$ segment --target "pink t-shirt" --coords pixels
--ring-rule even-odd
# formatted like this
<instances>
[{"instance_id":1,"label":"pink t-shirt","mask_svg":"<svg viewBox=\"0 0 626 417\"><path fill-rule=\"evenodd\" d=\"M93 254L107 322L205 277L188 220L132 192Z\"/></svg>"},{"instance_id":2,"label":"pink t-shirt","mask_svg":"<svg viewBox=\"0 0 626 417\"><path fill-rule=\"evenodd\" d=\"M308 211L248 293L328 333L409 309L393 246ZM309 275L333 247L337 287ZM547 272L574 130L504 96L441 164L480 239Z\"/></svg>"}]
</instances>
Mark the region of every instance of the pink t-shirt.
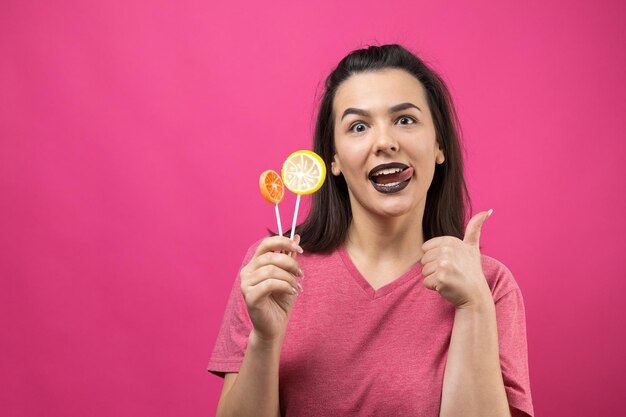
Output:
<instances>
[{"instance_id":1,"label":"pink t-shirt","mask_svg":"<svg viewBox=\"0 0 626 417\"><path fill-rule=\"evenodd\" d=\"M374 290L356 268L344 247L327 254L303 254L296 258L305 276L301 282L305 292L300 293L294 305L281 352L279 375L280 408L282 416L412 416L437 417L439 413L443 378L455 311L454 306L437 293L423 287L422 263L418 263L407 272L384 287ZM498 260L482 255L483 268L496 305L501 366L508 401L515 415L533 415L527 360L527 348L524 306L521 292L510 271ZM207 370L219 375L228 372L238 372L245 353L251 324L237 278L232 290L218 337ZM244 265L252 258L258 242L249 249L244 261Z\"/></svg>"}]
</instances>

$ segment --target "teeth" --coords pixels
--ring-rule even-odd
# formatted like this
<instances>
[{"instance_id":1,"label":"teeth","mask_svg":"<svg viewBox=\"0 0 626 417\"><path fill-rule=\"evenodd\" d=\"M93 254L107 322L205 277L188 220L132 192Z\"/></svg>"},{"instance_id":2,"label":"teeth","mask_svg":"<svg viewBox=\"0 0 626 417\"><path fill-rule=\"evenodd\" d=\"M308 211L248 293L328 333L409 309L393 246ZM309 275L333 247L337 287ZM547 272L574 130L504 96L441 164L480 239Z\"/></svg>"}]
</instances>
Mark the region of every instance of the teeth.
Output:
<instances>
[{"instance_id":1,"label":"teeth","mask_svg":"<svg viewBox=\"0 0 626 417\"><path fill-rule=\"evenodd\" d=\"M372 174L372 176L386 175L393 174L399 172L403 171L402 170L401 168L390 168L386 169L383 169Z\"/></svg>"}]
</instances>

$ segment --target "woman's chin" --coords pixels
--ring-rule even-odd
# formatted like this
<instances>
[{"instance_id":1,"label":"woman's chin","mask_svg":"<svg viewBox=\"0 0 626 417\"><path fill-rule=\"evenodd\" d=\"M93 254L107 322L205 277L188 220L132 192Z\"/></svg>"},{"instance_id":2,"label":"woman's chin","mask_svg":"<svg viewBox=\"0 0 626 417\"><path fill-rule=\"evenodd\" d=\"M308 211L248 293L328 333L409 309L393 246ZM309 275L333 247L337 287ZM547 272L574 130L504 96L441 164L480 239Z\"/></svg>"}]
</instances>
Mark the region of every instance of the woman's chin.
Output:
<instances>
[{"instance_id":1,"label":"woman's chin","mask_svg":"<svg viewBox=\"0 0 626 417\"><path fill-rule=\"evenodd\" d=\"M382 205L384 206L377 208L376 212L379 216L383 217L387 217L394 218L403 216L409 214L413 211L414 207L407 204L403 204L400 202L395 202L391 204Z\"/></svg>"},{"instance_id":2,"label":"woman's chin","mask_svg":"<svg viewBox=\"0 0 626 417\"><path fill-rule=\"evenodd\" d=\"M375 198L379 196L367 196L367 198L352 198L353 213L355 212L355 208L360 207L357 210L369 216L382 220L385 218L396 218L409 215L418 214L420 203L416 202L414 197L410 195L397 195L392 198L387 197L383 198Z\"/></svg>"}]
</instances>

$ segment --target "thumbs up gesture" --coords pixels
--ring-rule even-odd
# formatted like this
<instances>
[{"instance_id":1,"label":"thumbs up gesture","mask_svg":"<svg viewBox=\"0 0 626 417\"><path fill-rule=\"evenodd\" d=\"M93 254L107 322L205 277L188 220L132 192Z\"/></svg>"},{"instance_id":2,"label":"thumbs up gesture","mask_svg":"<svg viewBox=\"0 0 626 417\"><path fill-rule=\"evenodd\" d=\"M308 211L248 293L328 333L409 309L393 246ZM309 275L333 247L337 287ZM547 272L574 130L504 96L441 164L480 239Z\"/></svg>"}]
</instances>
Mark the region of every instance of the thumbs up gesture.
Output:
<instances>
[{"instance_id":1,"label":"thumbs up gesture","mask_svg":"<svg viewBox=\"0 0 626 417\"><path fill-rule=\"evenodd\" d=\"M425 287L438 292L445 298L459 308L473 307L487 301L493 302L490 290L483 272L479 247L479 240L482 225L491 214L492 210L481 212L472 217L467 225L464 240L449 236L440 236L427 241L421 246L424 253L420 262L424 265L422 271L425 278L424 283Z\"/></svg>"}]
</instances>

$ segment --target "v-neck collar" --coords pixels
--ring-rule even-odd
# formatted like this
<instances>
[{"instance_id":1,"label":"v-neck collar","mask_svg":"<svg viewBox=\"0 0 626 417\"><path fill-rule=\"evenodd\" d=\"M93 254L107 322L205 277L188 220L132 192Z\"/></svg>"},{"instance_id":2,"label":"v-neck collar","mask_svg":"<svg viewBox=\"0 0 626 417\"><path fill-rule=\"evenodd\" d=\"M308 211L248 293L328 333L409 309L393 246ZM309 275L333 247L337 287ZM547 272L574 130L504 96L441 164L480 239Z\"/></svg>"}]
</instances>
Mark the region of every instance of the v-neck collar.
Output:
<instances>
[{"instance_id":1,"label":"v-neck collar","mask_svg":"<svg viewBox=\"0 0 626 417\"><path fill-rule=\"evenodd\" d=\"M347 269L352 277L370 299L376 299L385 296L404 284L421 274L423 265L419 261L406 272L392 281L376 290L374 289L357 268L350 257L344 245L342 243L338 248L338 252Z\"/></svg>"}]
</instances>

